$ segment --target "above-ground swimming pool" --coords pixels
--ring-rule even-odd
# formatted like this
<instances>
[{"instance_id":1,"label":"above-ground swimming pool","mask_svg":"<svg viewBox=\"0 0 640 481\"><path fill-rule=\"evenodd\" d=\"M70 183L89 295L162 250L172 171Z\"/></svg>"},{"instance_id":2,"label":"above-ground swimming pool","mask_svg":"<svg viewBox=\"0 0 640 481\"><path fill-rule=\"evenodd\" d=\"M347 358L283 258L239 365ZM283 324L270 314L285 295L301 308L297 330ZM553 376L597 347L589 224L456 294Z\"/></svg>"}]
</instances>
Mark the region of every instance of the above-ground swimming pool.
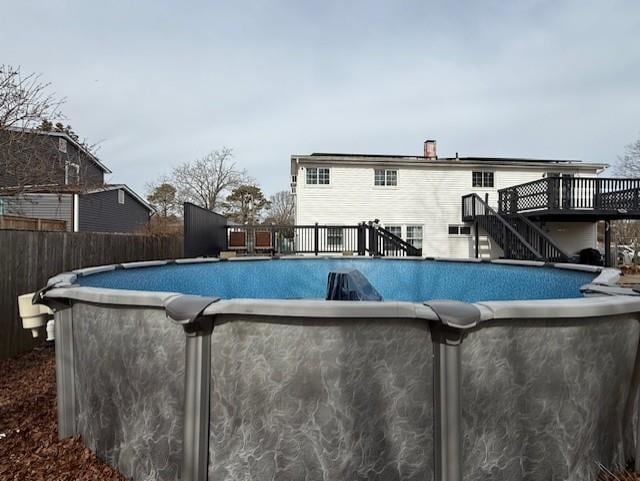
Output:
<instances>
[{"instance_id":1,"label":"above-ground swimming pool","mask_svg":"<svg viewBox=\"0 0 640 481\"><path fill-rule=\"evenodd\" d=\"M80 434L89 448L133 480L360 480L503 480L596 479L600 464L610 467L622 466L635 455L635 435L631 427L636 411L640 298L632 291L611 287L617 271L584 266L549 266L533 262L456 262L443 260L297 257L278 259L242 258L226 261L206 259L140 263L84 269L52 278L37 297L56 310L56 352L60 436ZM324 301L329 273L357 268L384 300L380 301Z\"/></svg>"}]
</instances>

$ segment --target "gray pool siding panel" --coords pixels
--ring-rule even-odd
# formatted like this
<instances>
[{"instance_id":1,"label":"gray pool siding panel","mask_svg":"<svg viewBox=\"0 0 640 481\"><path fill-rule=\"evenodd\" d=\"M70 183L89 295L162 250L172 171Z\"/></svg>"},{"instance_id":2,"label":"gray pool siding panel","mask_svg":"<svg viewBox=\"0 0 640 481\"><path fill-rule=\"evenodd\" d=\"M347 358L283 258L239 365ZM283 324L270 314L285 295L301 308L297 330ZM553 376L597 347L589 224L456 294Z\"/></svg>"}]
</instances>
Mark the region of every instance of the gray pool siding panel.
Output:
<instances>
[{"instance_id":1,"label":"gray pool siding panel","mask_svg":"<svg viewBox=\"0 0 640 481\"><path fill-rule=\"evenodd\" d=\"M424 321L378 320L342 320L338 322L306 320L307 324L272 324L252 322L251 318L217 325L212 336L212 382L209 480L241 480L254 479L303 480L433 480L433 348L427 325Z\"/></svg>"},{"instance_id":2,"label":"gray pool siding panel","mask_svg":"<svg viewBox=\"0 0 640 481\"><path fill-rule=\"evenodd\" d=\"M182 454L184 387L185 339L182 328L168 320L164 311L158 309L105 307L76 303L73 308L76 393L77 429L87 446L101 458L135 481L171 481L179 479Z\"/></svg>"},{"instance_id":3,"label":"gray pool siding panel","mask_svg":"<svg viewBox=\"0 0 640 481\"><path fill-rule=\"evenodd\" d=\"M462 391L464 446L464 479L495 481L559 479L573 481L597 480L599 470L597 462L609 468L624 466L622 426L623 412L629 389L640 329L638 321L630 318L601 319L569 321L512 320L510 325L490 325L470 334L462 343Z\"/></svg>"},{"instance_id":4,"label":"gray pool siding panel","mask_svg":"<svg viewBox=\"0 0 640 481\"><path fill-rule=\"evenodd\" d=\"M125 204L118 204L118 189L83 194L79 196L79 230L94 232L136 232L143 228L148 222L150 213L148 209L125 190Z\"/></svg>"}]
</instances>

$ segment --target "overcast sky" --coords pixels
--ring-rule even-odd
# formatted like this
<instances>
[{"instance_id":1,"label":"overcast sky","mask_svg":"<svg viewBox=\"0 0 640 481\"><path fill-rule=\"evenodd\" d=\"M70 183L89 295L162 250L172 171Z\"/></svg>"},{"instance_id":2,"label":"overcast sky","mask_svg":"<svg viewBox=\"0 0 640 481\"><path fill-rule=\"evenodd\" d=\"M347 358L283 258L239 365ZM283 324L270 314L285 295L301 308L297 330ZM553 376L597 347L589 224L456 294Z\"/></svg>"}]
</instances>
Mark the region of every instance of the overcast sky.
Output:
<instances>
[{"instance_id":1,"label":"overcast sky","mask_svg":"<svg viewBox=\"0 0 640 481\"><path fill-rule=\"evenodd\" d=\"M172 166L228 145L238 160L269 194L288 187L290 154L325 152L421 154L424 139L437 138L439 155L469 155L572 158L613 163L626 144L640 136L640 1L468 1L464 2L392 1L161 1L22 1L2 2L0 62L22 66L23 72L39 72L67 102L63 111L78 135L100 144L98 155L114 172L109 181L126 183L143 194L146 183L169 171Z\"/></svg>"}]
</instances>

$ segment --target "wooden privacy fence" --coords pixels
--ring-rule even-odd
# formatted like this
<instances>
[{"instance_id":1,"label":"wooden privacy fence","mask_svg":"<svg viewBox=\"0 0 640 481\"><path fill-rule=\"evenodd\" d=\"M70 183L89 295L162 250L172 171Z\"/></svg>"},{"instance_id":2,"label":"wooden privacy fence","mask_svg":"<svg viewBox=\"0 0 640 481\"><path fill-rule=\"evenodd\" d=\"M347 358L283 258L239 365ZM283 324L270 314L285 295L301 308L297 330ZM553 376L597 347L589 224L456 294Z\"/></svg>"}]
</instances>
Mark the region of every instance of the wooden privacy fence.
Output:
<instances>
[{"instance_id":1,"label":"wooden privacy fence","mask_svg":"<svg viewBox=\"0 0 640 481\"><path fill-rule=\"evenodd\" d=\"M24 230L47 231L66 231L66 221L60 220L35 218L16 216L0 215L0 230Z\"/></svg>"},{"instance_id":2,"label":"wooden privacy fence","mask_svg":"<svg viewBox=\"0 0 640 481\"><path fill-rule=\"evenodd\" d=\"M9 230L0 230L0 358L9 357L32 348L40 339L32 339L30 332L22 329L17 308L17 296L43 287L48 279L56 274L78 268L107 264L144 260L168 259L182 257L183 245L182 237L164 237L123 234L48 232Z\"/></svg>"}]
</instances>

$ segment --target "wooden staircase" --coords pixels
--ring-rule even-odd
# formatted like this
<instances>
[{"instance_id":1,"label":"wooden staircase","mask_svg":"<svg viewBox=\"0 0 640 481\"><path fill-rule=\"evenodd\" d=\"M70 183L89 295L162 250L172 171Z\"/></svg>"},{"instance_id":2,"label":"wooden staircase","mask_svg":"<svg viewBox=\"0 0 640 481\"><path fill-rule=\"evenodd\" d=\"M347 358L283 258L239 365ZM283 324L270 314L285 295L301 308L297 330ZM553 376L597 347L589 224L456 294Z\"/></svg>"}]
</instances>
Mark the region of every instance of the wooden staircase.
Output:
<instances>
[{"instance_id":1,"label":"wooden staircase","mask_svg":"<svg viewBox=\"0 0 640 481\"><path fill-rule=\"evenodd\" d=\"M476 226L476 237L478 227L485 231L503 251L503 257L507 259L544 261L551 262L564 262L568 260L568 255L543 231L527 218L519 214L501 215L476 194L469 194L462 197L462 221L467 222L473 222Z\"/></svg>"}]
</instances>

